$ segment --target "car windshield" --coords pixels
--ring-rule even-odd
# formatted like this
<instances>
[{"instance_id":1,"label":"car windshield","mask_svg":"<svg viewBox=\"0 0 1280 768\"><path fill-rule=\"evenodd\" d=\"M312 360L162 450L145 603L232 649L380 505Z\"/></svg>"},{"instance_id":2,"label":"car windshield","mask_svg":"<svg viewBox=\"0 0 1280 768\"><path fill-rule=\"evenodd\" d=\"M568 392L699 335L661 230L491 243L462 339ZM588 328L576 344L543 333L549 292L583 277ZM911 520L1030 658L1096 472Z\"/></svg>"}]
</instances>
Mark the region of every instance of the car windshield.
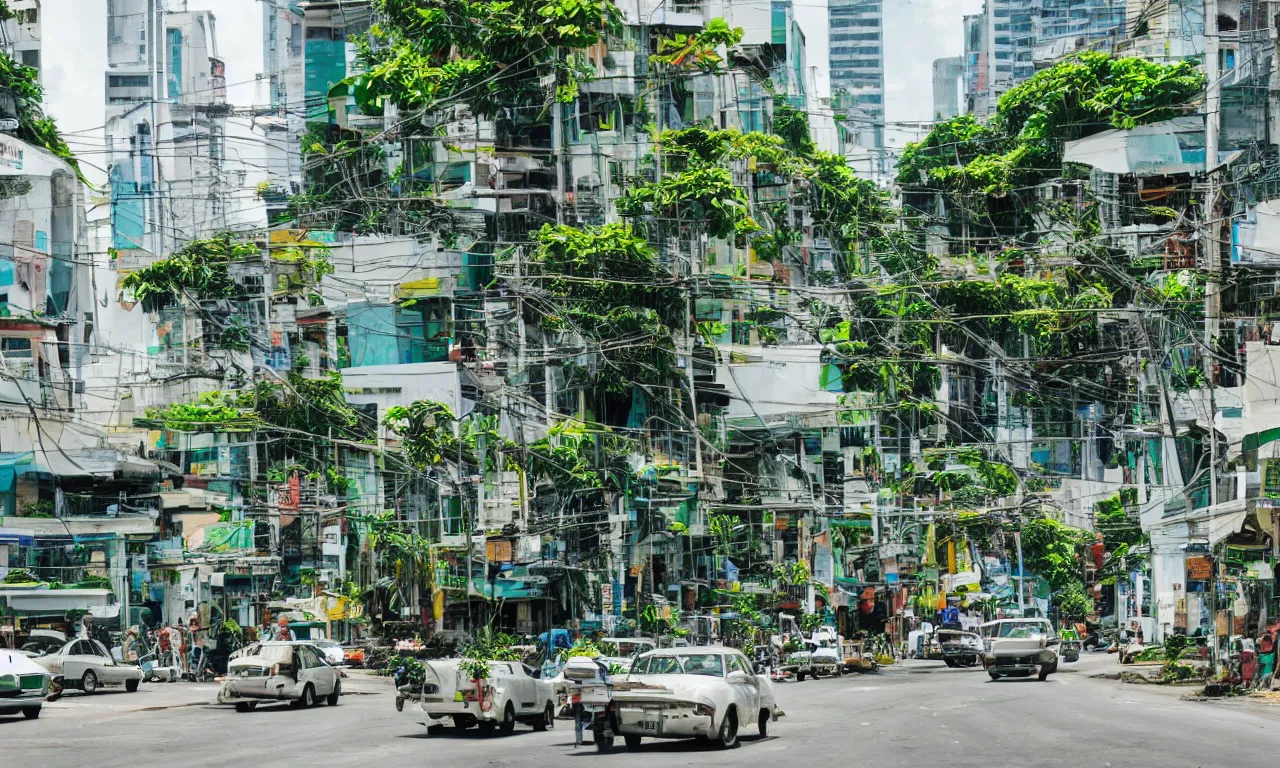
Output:
<instances>
[{"instance_id":1,"label":"car windshield","mask_svg":"<svg viewBox=\"0 0 1280 768\"><path fill-rule=\"evenodd\" d=\"M688 674L723 677L724 671L723 658L717 654L691 654L678 657L682 663L684 673Z\"/></svg>"},{"instance_id":2,"label":"car windshield","mask_svg":"<svg viewBox=\"0 0 1280 768\"><path fill-rule=\"evenodd\" d=\"M52 637L31 637L22 644L20 650L30 653L34 657L39 657L51 654L57 652L63 646L64 642Z\"/></svg>"},{"instance_id":3,"label":"car windshield","mask_svg":"<svg viewBox=\"0 0 1280 768\"><path fill-rule=\"evenodd\" d=\"M1006 622L999 625L997 636L1001 638L1028 638L1041 635L1046 634L1046 628L1041 622Z\"/></svg>"},{"instance_id":4,"label":"car windshield","mask_svg":"<svg viewBox=\"0 0 1280 768\"><path fill-rule=\"evenodd\" d=\"M260 645L255 648L244 655L247 657L251 657L266 663L289 663L292 658L292 646L284 645Z\"/></svg>"}]
</instances>

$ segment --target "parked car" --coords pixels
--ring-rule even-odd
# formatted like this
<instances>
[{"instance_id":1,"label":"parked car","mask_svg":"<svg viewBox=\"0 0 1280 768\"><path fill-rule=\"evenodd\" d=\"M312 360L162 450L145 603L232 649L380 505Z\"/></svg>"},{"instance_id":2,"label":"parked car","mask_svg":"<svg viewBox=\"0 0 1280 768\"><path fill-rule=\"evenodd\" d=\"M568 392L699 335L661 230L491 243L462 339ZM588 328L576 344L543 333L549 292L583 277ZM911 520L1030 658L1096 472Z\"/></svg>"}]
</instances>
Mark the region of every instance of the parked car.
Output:
<instances>
[{"instance_id":1,"label":"parked car","mask_svg":"<svg viewBox=\"0 0 1280 768\"><path fill-rule=\"evenodd\" d=\"M519 662L490 661L488 676L477 685L461 667L461 658L426 661L420 707L433 721L449 717L454 726L461 730L475 725L486 735L497 729L506 734L513 731L517 722L525 722L539 732L554 726L556 696L552 682L542 679L541 671Z\"/></svg>"},{"instance_id":2,"label":"parked car","mask_svg":"<svg viewBox=\"0 0 1280 768\"><path fill-rule=\"evenodd\" d=\"M32 629L19 647L19 651L30 658L34 658L58 652L67 642L66 633L58 630Z\"/></svg>"},{"instance_id":3,"label":"parked car","mask_svg":"<svg viewBox=\"0 0 1280 768\"><path fill-rule=\"evenodd\" d=\"M948 667L971 667L976 666L981 662L985 649L982 638L979 634L955 629L938 629L935 635L943 660Z\"/></svg>"},{"instance_id":4,"label":"parked car","mask_svg":"<svg viewBox=\"0 0 1280 768\"><path fill-rule=\"evenodd\" d=\"M273 641L251 645L234 655L228 663L228 672L217 697L218 703L234 704L238 712L250 712L261 702L284 701L301 708L310 707L322 700L331 706L340 703L342 672L327 662L321 651L308 641Z\"/></svg>"},{"instance_id":5,"label":"parked car","mask_svg":"<svg viewBox=\"0 0 1280 768\"><path fill-rule=\"evenodd\" d=\"M136 692L144 675L139 667L116 660L100 642L86 638L76 638L66 643L57 651L34 657L34 661L50 673L54 681L64 688L77 688L88 694L96 693L101 687L123 685L128 692Z\"/></svg>"},{"instance_id":6,"label":"parked car","mask_svg":"<svg viewBox=\"0 0 1280 768\"><path fill-rule=\"evenodd\" d=\"M329 664L333 666L342 666L346 661L346 657L345 650L341 644L335 640L324 639L320 640L312 640L310 644L321 652Z\"/></svg>"},{"instance_id":7,"label":"parked car","mask_svg":"<svg viewBox=\"0 0 1280 768\"><path fill-rule=\"evenodd\" d=\"M833 640L823 636L815 635L803 641L805 649L786 654L782 668L786 672L793 673L798 681L803 681L808 677L817 678L822 675L839 677L842 673L845 665L838 639Z\"/></svg>"},{"instance_id":8,"label":"parked car","mask_svg":"<svg viewBox=\"0 0 1280 768\"><path fill-rule=\"evenodd\" d=\"M363 645L349 645L343 647L343 655L345 664L350 667L355 668L359 668L364 666L366 649Z\"/></svg>"},{"instance_id":9,"label":"parked car","mask_svg":"<svg viewBox=\"0 0 1280 768\"><path fill-rule=\"evenodd\" d=\"M9 715L21 712L28 720L38 718L41 712L44 699L48 695L52 678L48 671L20 651L6 650L0 652L0 715Z\"/></svg>"},{"instance_id":10,"label":"parked car","mask_svg":"<svg viewBox=\"0 0 1280 768\"><path fill-rule=\"evenodd\" d=\"M623 736L629 749L636 749L644 738L708 738L726 748L737 747L740 727L755 725L761 737L767 736L769 722L776 717L776 699L768 676L755 674L751 661L738 650L719 646L657 650L637 657L625 681L615 684L613 692L614 720L611 728L595 730L596 744L602 750L611 747L615 732Z\"/></svg>"},{"instance_id":11,"label":"parked car","mask_svg":"<svg viewBox=\"0 0 1280 768\"><path fill-rule=\"evenodd\" d=\"M640 637L610 637L602 639L601 644L612 644L617 651L617 656L630 659L635 657L642 653L653 650L658 646L653 639Z\"/></svg>"},{"instance_id":12,"label":"parked car","mask_svg":"<svg viewBox=\"0 0 1280 768\"><path fill-rule=\"evenodd\" d=\"M983 624L981 629L984 645L984 666L992 680L997 680L1004 676L1025 677L1035 674L1042 681L1057 670L1058 660L1059 638L1052 625L1046 618L1018 618L1014 619L1003 619Z\"/></svg>"}]
</instances>

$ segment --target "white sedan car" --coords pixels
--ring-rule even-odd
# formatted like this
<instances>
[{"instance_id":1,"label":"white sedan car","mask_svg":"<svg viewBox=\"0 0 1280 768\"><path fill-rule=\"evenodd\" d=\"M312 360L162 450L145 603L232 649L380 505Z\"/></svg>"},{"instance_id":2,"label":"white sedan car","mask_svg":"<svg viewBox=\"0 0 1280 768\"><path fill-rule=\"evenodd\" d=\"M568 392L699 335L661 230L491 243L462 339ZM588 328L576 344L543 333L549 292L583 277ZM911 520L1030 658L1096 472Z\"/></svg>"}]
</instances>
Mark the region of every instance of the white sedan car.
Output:
<instances>
[{"instance_id":1,"label":"white sedan car","mask_svg":"<svg viewBox=\"0 0 1280 768\"><path fill-rule=\"evenodd\" d=\"M116 661L103 645L94 639L77 638L68 642L55 652L35 657L34 661L50 672L53 678L65 688L78 688L88 694L96 693L102 686L123 685L128 692L136 692L144 674L139 667Z\"/></svg>"},{"instance_id":2,"label":"white sedan car","mask_svg":"<svg viewBox=\"0 0 1280 768\"><path fill-rule=\"evenodd\" d=\"M228 662L228 671L217 697L218 703L235 705L237 712L251 712L260 702L287 701L293 706L307 708L323 700L331 706L338 704L341 693L342 672L328 663L310 641L264 642L246 647Z\"/></svg>"},{"instance_id":3,"label":"white sedan car","mask_svg":"<svg viewBox=\"0 0 1280 768\"><path fill-rule=\"evenodd\" d=\"M29 719L39 718L42 708L43 702L49 691L51 678L48 672L21 652L10 649L1 649L0 654L0 716L20 713Z\"/></svg>"},{"instance_id":4,"label":"white sedan car","mask_svg":"<svg viewBox=\"0 0 1280 768\"><path fill-rule=\"evenodd\" d=\"M755 725L761 738L767 736L768 723L776 717L776 702L772 686L767 676L754 674L752 663L739 650L719 647L688 647L653 651L639 656L633 664L625 682L614 685L615 728L625 739L628 749L636 749L644 738L703 738L713 740L727 749L737 746L740 727Z\"/></svg>"}]
</instances>

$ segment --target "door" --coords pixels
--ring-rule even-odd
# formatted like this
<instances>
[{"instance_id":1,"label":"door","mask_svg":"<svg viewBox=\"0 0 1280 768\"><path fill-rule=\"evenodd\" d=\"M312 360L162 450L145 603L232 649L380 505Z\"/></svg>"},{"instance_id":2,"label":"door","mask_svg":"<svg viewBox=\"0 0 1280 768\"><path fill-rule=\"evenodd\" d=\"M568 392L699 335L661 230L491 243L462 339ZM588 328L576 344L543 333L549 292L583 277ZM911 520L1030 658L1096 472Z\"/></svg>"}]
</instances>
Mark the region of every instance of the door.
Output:
<instances>
[{"instance_id":1,"label":"door","mask_svg":"<svg viewBox=\"0 0 1280 768\"><path fill-rule=\"evenodd\" d=\"M760 706L759 684L750 664L743 655L734 653L726 656L727 679L732 690L739 715L740 726L756 722Z\"/></svg>"},{"instance_id":2,"label":"door","mask_svg":"<svg viewBox=\"0 0 1280 768\"><path fill-rule=\"evenodd\" d=\"M299 646L296 650L296 657L300 665L299 682L304 685L310 682L317 698L328 696L333 692L335 682L333 668L324 663L315 650L308 646Z\"/></svg>"},{"instance_id":3,"label":"door","mask_svg":"<svg viewBox=\"0 0 1280 768\"><path fill-rule=\"evenodd\" d=\"M530 704L526 708L526 712L533 713L539 712L545 704L545 699L550 697L541 695L543 688L543 682L536 675L535 671L530 666L523 664L516 664L517 673L527 686L528 694L524 701Z\"/></svg>"},{"instance_id":4,"label":"door","mask_svg":"<svg viewBox=\"0 0 1280 768\"><path fill-rule=\"evenodd\" d=\"M534 707L533 703L535 698L532 685L532 679L525 675L521 664L509 663L493 665L494 674L502 678L501 683L509 692L509 699L513 704L517 713L523 714L532 711Z\"/></svg>"},{"instance_id":5,"label":"door","mask_svg":"<svg viewBox=\"0 0 1280 768\"><path fill-rule=\"evenodd\" d=\"M126 676L124 667L117 665L107 649L96 640L89 640L90 650L94 653L101 680L106 683L117 684L124 682Z\"/></svg>"},{"instance_id":6,"label":"door","mask_svg":"<svg viewBox=\"0 0 1280 768\"><path fill-rule=\"evenodd\" d=\"M74 641L64 648L63 671L64 679L71 681L78 681L83 678L86 671L92 669L97 673L98 659L89 641L84 639Z\"/></svg>"}]
</instances>

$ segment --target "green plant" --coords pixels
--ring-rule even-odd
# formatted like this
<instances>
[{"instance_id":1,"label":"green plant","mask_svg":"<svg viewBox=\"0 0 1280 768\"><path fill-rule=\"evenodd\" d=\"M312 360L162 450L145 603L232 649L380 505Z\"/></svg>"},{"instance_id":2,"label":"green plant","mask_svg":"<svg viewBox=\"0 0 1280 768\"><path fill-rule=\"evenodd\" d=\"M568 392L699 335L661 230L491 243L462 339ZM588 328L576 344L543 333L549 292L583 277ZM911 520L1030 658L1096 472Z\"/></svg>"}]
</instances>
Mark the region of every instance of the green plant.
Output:
<instances>
[{"instance_id":1,"label":"green plant","mask_svg":"<svg viewBox=\"0 0 1280 768\"><path fill-rule=\"evenodd\" d=\"M53 518L54 509L53 502L46 500L39 500L32 502L27 502L22 505L19 517L36 518Z\"/></svg>"},{"instance_id":2,"label":"green plant","mask_svg":"<svg viewBox=\"0 0 1280 768\"><path fill-rule=\"evenodd\" d=\"M31 570L26 568L10 568L4 578L3 583L8 584L15 584L38 583L42 580Z\"/></svg>"},{"instance_id":3,"label":"green plant","mask_svg":"<svg viewBox=\"0 0 1280 768\"><path fill-rule=\"evenodd\" d=\"M123 288L131 292L147 311L154 311L177 301L184 295L198 301L210 299L233 297L237 286L231 277L229 268L232 263L259 254L257 244L239 241L232 233L218 233L211 237L191 241L167 259L158 260L149 266L126 275L121 284Z\"/></svg>"},{"instance_id":4,"label":"green plant","mask_svg":"<svg viewBox=\"0 0 1280 768\"><path fill-rule=\"evenodd\" d=\"M702 30L691 34L677 33L671 38L664 37L659 39L657 53L651 57L652 61L675 68L691 68L695 67L707 72L716 72L724 60L717 51L718 46L731 47L738 44L744 36L744 30L740 28L730 28L727 22L722 18L717 17L710 20Z\"/></svg>"}]
</instances>

